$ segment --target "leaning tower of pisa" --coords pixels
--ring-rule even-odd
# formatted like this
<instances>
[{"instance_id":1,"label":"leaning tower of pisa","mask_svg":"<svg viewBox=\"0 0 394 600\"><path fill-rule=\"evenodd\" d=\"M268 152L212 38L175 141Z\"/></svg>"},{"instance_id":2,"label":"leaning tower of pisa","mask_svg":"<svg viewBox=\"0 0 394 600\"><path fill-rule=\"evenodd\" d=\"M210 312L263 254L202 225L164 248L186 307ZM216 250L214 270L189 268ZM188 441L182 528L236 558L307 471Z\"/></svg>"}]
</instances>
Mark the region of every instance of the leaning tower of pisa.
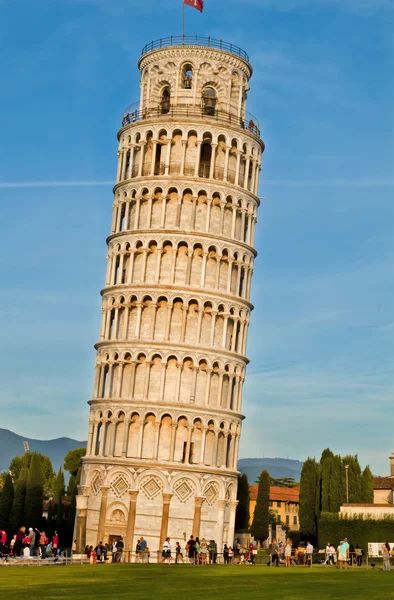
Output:
<instances>
[{"instance_id":1,"label":"leaning tower of pisa","mask_svg":"<svg viewBox=\"0 0 394 600\"><path fill-rule=\"evenodd\" d=\"M257 119L246 112L246 101L252 69L247 54L234 45L209 38L170 38L151 43L143 49L139 64L141 76L140 100L126 109L118 135L118 165L104 289L102 293L102 325L97 350L95 386L90 408L88 443L77 500L76 535L79 547L122 536L126 546L133 550L137 539L143 535L152 551L159 549L166 536L181 542L189 534L217 542L219 553L224 543L233 544L237 489L237 460L242 420L242 391L247 363L246 344L251 311L250 292L254 260L254 230L257 220L259 171L264 148Z\"/></svg>"}]
</instances>

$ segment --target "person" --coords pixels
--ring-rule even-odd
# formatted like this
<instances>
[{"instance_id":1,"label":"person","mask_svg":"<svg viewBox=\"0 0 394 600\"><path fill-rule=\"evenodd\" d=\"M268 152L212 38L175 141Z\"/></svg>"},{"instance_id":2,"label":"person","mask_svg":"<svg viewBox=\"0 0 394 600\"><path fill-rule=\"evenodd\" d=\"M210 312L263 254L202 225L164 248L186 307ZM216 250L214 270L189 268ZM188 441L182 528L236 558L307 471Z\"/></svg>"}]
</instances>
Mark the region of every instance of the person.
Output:
<instances>
[{"instance_id":1,"label":"person","mask_svg":"<svg viewBox=\"0 0 394 600\"><path fill-rule=\"evenodd\" d=\"M276 539L273 539L271 550L271 567L275 561L277 568L279 565L279 544L278 544Z\"/></svg>"},{"instance_id":2,"label":"person","mask_svg":"<svg viewBox=\"0 0 394 600\"><path fill-rule=\"evenodd\" d=\"M176 542L175 553L176 553L175 558L175 564L179 564L180 562L184 563L183 555L182 554L182 550L179 542Z\"/></svg>"},{"instance_id":3,"label":"person","mask_svg":"<svg viewBox=\"0 0 394 600\"><path fill-rule=\"evenodd\" d=\"M124 547L124 543L122 537L120 537L116 544L116 555L115 553L116 558L116 562L121 562Z\"/></svg>"},{"instance_id":4,"label":"person","mask_svg":"<svg viewBox=\"0 0 394 600\"><path fill-rule=\"evenodd\" d=\"M140 553L141 549L140 544L141 540L139 539L138 538L136 545L136 558L135 562L139 562L140 558Z\"/></svg>"},{"instance_id":5,"label":"person","mask_svg":"<svg viewBox=\"0 0 394 600\"><path fill-rule=\"evenodd\" d=\"M93 548L93 546L86 545L85 550L84 548L84 553L88 559L90 559Z\"/></svg>"},{"instance_id":6,"label":"person","mask_svg":"<svg viewBox=\"0 0 394 600\"><path fill-rule=\"evenodd\" d=\"M26 534L22 542L23 546L23 549L22 554L24 558L27 558L31 556L30 551L30 539L28 535Z\"/></svg>"},{"instance_id":7,"label":"person","mask_svg":"<svg viewBox=\"0 0 394 600\"><path fill-rule=\"evenodd\" d=\"M257 554L257 542L254 540L252 540L250 544L250 560L251 564L255 565L255 558Z\"/></svg>"},{"instance_id":8,"label":"person","mask_svg":"<svg viewBox=\"0 0 394 600\"><path fill-rule=\"evenodd\" d=\"M336 558L336 554L335 547L330 543L328 550L328 564L333 564L331 565L335 566Z\"/></svg>"},{"instance_id":9,"label":"person","mask_svg":"<svg viewBox=\"0 0 394 600\"><path fill-rule=\"evenodd\" d=\"M6 545L7 539L7 534L5 530L1 529L0 532L0 553L1 555L4 551Z\"/></svg>"},{"instance_id":10,"label":"person","mask_svg":"<svg viewBox=\"0 0 394 600\"><path fill-rule=\"evenodd\" d=\"M75 554L77 549L77 540L74 540L72 544L72 554ZM86 555L86 552L85 553Z\"/></svg>"},{"instance_id":11,"label":"person","mask_svg":"<svg viewBox=\"0 0 394 600\"><path fill-rule=\"evenodd\" d=\"M383 571L390 571L390 546L388 542L386 541L382 546L383 569Z\"/></svg>"},{"instance_id":12,"label":"person","mask_svg":"<svg viewBox=\"0 0 394 600\"><path fill-rule=\"evenodd\" d=\"M284 553L286 562L286 567L289 568L290 566L291 561L292 545L290 538L287 538L286 542L285 549Z\"/></svg>"},{"instance_id":13,"label":"person","mask_svg":"<svg viewBox=\"0 0 394 600\"><path fill-rule=\"evenodd\" d=\"M142 537L140 539L140 558L143 563L147 562L147 551L146 553L147 544L146 540Z\"/></svg>"},{"instance_id":14,"label":"person","mask_svg":"<svg viewBox=\"0 0 394 600\"><path fill-rule=\"evenodd\" d=\"M355 550L355 554L356 562L357 566L362 566L362 561L364 552L363 551L359 546L357 543Z\"/></svg>"},{"instance_id":15,"label":"person","mask_svg":"<svg viewBox=\"0 0 394 600\"><path fill-rule=\"evenodd\" d=\"M313 546L310 541L309 541L306 547L306 565L308 565L311 567L312 567L313 557L313 550L314 550Z\"/></svg>"},{"instance_id":16,"label":"person","mask_svg":"<svg viewBox=\"0 0 394 600\"><path fill-rule=\"evenodd\" d=\"M195 543L196 551L196 556L195 560L196 564L201 564L201 560L200 549L201 545L200 542L199 537L196 537L196 541L195 539L196 545Z\"/></svg>"},{"instance_id":17,"label":"person","mask_svg":"<svg viewBox=\"0 0 394 600\"><path fill-rule=\"evenodd\" d=\"M343 541L341 541L338 547L338 553L339 569L343 569L344 565L346 570L348 566L349 547L349 544L346 536Z\"/></svg>"},{"instance_id":18,"label":"person","mask_svg":"<svg viewBox=\"0 0 394 600\"><path fill-rule=\"evenodd\" d=\"M103 558L103 550L104 548L101 540L98 545L94 548L97 559L97 561L101 562Z\"/></svg>"},{"instance_id":19,"label":"person","mask_svg":"<svg viewBox=\"0 0 394 600\"><path fill-rule=\"evenodd\" d=\"M162 558L161 562L167 562L169 565L171 562L171 548L170 539L168 536L163 544L162 553Z\"/></svg>"},{"instance_id":20,"label":"person","mask_svg":"<svg viewBox=\"0 0 394 600\"><path fill-rule=\"evenodd\" d=\"M57 531L55 531L55 533L53 537L52 536L52 541L53 555L56 557L59 544L59 537Z\"/></svg>"},{"instance_id":21,"label":"person","mask_svg":"<svg viewBox=\"0 0 394 600\"><path fill-rule=\"evenodd\" d=\"M229 564L233 564L234 552L233 548L230 545L229 550L229 554L228 556L229 560Z\"/></svg>"},{"instance_id":22,"label":"person","mask_svg":"<svg viewBox=\"0 0 394 600\"><path fill-rule=\"evenodd\" d=\"M188 543L188 552L189 560L190 564L195 564L196 560L196 542L193 537L193 535L191 535L189 540Z\"/></svg>"},{"instance_id":23,"label":"person","mask_svg":"<svg viewBox=\"0 0 394 600\"><path fill-rule=\"evenodd\" d=\"M223 554L224 564L229 564L229 549L227 545L227 544L224 545Z\"/></svg>"},{"instance_id":24,"label":"person","mask_svg":"<svg viewBox=\"0 0 394 600\"><path fill-rule=\"evenodd\" d=\"M96 564L97 560L97 553L96 549L93 548L93 546L90 546L90 564Z\"/></svg>"},{"instance_id":25,"label":"person","mask_svg":"<svg viewBox=\"0 0 394 600\"><path fill-rule=\"evenodd\" d=\"M25 527L22 527L17 531L16 536L15 543L13 549L13 553L14 557L18 557L19 558L21 556L23 541L25 537L25 533L26 529Z\"/></svg>"},{"instance_id":26,"label":"person","mask_svg":"<svg viewBox=\"0 0 394 600\"><path fill-rule=\"evenodd\" d=\"M200 548L201 562L202 565L206 565L207 563L207 561L208 547L205 539L203 538L201 542Z\"/></svg>"},{"instance_id":27,"label":"person","mask_svg":"<svg viewBox=\"0 0 394 600\"><path fill-rule=\"evenodd\" d=\"M29 544L30 556L33 556L36 543L36 534L34 530L30 526L29 530L28 537L30 541Z\"/></svg>"},{"instance_id":28,"label":"person","mask_svg":"<svg viewBox=\"0 0 394 600\"><path fill-rule=\"evenodd\" d=\"M354 546L351 544L350 543L349 550L349 562L352 567L354 563L355 550Z\"/></svg>"},{"instance_id":29,"label":"person","mask_svg":"<svg viewBox=\"0 0 394 600\"><path fill-rule=\"evenodd\" d=\"M39 541L39 545L41 556L41 558L45 558L46 547L49 540L48 539L45 532L43 530L40 534Z\"/></svg>"},{"instance_id":30,"label":"person","mask_svg":"<svg viewBox=\"0 0 394 600\"><path fill-rule=\"evenodd\" d=\"M16 533L11 540L10 543L10 554L14 556L14 548L16 540Z\"/></svg>"},{"instance_id":31,"label":"person","mask_svg":"<svg viewBox=\"0 0 394 600\"><path fill-rule=\"evenodd\" d=\"M50 541L48 541L45 551L44 558L46 557L50 557L53 553L54 548Z\"/></svg>"}]
</instances>

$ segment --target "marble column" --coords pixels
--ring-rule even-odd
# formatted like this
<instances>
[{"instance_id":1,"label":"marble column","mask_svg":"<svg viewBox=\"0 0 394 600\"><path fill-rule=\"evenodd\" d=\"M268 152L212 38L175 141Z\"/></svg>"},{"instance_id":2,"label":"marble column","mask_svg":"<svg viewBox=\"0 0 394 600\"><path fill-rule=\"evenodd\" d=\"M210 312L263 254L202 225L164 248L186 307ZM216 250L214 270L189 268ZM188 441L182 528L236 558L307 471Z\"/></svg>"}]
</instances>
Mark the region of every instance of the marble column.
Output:
<instances>
[{"instance_id":1,"label":"marble column","mask_svg":"<svg viewBox=\"0 0 394 600\"><path fill-rule=\"evenodd\" d=\"M163 503L162 516L160 536L160 541L159 548L161 549L165 540L168 536L168 530L169 512L172 495L173 494L163 493Z\"/></svg>"},{"instance_id":2,"label":"marble column","mask_svg":"<svg viewBox=\"0 0 394 600\"><path fill-rule=\"evenodd\" d=\"M131 552L133 549L134 540L134 536L136 517L136 505L139 492L131 490L129 492L129 508L127 526L125 542L125 550L129 550L128 559L131 563Z\"/></svg>"},{"instance_id":3,"label":"marble column","mask_svg":"<svg viewBox=\"0 0 394 600\"><path fill-rule=\"evenodd\" d=\"M99 519L97 537L97 542L104 541L105 523L109 490L109 486L103 486L101 489L101 501Z\"/></svg>"},{"instance_id":4,"label":"marble column","mask_svg":"<svg viewBox=\"0 0 394 600\"><path fill-rule=\"evenodd\" d=\"M200 536L200 532L201 516L202 506L204 499L204 497L195 497L195 503L193 523L192 530L192 534L194 538L195 539Z\"/></svg>"}]
</instances>

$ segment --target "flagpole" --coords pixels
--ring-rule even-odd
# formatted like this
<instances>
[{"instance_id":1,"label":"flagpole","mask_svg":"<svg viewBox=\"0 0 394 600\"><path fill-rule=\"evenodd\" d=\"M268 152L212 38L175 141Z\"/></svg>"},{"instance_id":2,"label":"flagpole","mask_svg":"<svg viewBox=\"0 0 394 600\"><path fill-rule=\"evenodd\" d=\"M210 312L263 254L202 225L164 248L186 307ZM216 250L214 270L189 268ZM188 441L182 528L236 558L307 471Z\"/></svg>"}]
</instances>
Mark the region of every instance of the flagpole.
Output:
<instances>
[{"instance_id":1,"label":"flagpole","mask_svg":"<svg viewBox=\"0 0 394 600\"><path fill-rule=\"evenodd\" d=\"M184 38L185 20L185 11L184 6L185 8L184 0L182 0L182 44L184 44Z\"/></svg>"}]
</instances>

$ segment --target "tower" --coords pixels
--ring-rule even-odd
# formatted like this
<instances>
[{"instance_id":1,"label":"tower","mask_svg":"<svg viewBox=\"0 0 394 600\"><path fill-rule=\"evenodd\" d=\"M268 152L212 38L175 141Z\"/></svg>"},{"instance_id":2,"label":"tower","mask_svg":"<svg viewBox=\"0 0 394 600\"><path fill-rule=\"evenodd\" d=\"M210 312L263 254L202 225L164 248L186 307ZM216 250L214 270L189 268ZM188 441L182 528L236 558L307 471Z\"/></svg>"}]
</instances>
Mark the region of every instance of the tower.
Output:
<instances>
[{"instance_id":1,"label":"tower","mask_svg":"<svg viewBox=\"0 0 394 600\"><path fill-rule=\"evenodd\" d=\"M259 171L264 148L257 119L246 112L246 101L252 69L247 54L232 44L208 38L169 38L153 42L144 48L138 65L141 73L140 101L126 109L118 135L119 147L111 232L108 238L108 259L105 286L102 292L102 325L97 349L96 376L90 411L88 443L77 500L76 538L80 547L121 535L131 550L140 536L146 538L152 551L160 548L166 536L182 542L184 535L216 540L220 553L224 543L233 544L237 488L237 460L242 418L242 390L247 362L246 343L252 305L249 300L254 258L254 230L257 220Z\"/></svg>"}]
</instances>

